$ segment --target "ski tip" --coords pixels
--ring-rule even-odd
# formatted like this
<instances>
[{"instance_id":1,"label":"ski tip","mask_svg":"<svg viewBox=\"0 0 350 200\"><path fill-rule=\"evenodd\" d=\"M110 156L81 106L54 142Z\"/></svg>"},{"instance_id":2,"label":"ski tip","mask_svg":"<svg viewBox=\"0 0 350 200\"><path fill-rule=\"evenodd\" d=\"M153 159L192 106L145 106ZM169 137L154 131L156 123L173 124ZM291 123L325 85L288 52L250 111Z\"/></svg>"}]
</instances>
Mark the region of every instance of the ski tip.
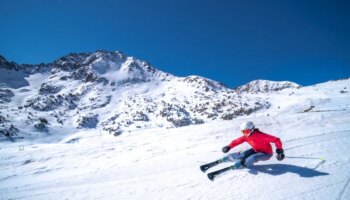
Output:
<instances>
[{"instance_id":1,"label":"ski tip","mask_svg":"<svg viewBox=\"0 0 350 200\"><path fill-rule=\"evenodd\" d=\"M211 174L206 175L208 176L209 180L214 181L214 176Z\"/></svg>"},{"instance_id":2,"label":"ski tip","mask_svg":"<svg viewBox=\"0 0 350 200\"><path fill-rule=\"evenodd\" d=\"M206 172L206 168L202 166L200 166L200 170L204 173Z\"/></svg>"}]
</instances>

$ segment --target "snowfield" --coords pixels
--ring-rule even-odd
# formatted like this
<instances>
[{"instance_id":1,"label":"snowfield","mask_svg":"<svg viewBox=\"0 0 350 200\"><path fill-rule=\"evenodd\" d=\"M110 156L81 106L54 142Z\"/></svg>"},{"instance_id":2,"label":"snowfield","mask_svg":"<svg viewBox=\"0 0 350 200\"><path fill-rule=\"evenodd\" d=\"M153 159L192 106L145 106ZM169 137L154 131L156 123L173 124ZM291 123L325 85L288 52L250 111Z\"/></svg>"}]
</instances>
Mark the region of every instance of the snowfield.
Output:
<instances>
[{"instance_id":1,"label":"snowfield","mask_svg":"<svg viewBox=\"0 0 350 200\"><path fill-rule=\"evenodd\" d=\"M350 156L349 152L350 140L350 78L299 88L290 88L268 93L245 93L246 98L262 98L271 103L271 107L259 110L249 115L242 116L225 121L217 119L204 124L173 128L144 128L125 132L117 136L103 132L99 129L80 129L61 140L51 136L51 141L39 140L18 140L15 144L5 140L0 143L0 199L153 199L270 199L326 199L350 200ZM224 157L221 148L240 136L239 125L246 120L252 120L261 131L281 137L286 157L283 161L277 161L275 157L265 162L260 162L252 169L231 170L219 176L212 182L199 169L200 165ZM230 151L242 151L249 147L246 143ZM212 168L208 172L228 166L231 163L224 163ZM53 130L50 135L56 135Z\"/></svg>"}]
</instances>

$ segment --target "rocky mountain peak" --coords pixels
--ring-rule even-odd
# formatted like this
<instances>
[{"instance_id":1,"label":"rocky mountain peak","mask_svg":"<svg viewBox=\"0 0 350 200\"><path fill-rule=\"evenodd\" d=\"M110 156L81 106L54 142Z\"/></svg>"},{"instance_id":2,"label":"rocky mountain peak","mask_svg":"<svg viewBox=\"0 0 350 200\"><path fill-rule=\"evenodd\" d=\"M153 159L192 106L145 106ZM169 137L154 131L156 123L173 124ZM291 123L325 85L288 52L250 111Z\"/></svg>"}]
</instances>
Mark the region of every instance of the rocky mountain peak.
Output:
<instances>
[{"instance_id":1,"label":"rocky mountain peak","mask_svg":"<svg viewBox=\"0 0 350 200\"><path fill-rule=\"evenodd\" d=\"M205 89L206 90L217 90L228 89L226 85L222 83L211 80L203 77L197 76L188 76L183 79L183 81L187 83L196 85L196 87L201 87Z\"/></svg>"},{"instance_id":2,"label":"rocky mountain peak","mask_svg":"<svg viewBox=\"0 0 350 200\"><path fill-rule=\"evenodd\" d=\"M99 82L118 84L146 82L156 79L163 80L167 80L172 76L156 69L146 62L133 57L127 56L119 51L113 51L99 50L93 53L71 53L56 60L50 64L54 69L55 73L62 71L70 73L70 75L64 75L62 79L68 79L83 80L83 82L95 82L96 80Z\"/></svg>"},{"instance_id":3,"label":"rocky mountain peak","mask_svg":"<svg viewBox=\"0 0 350 200\"><path fill-rule=\"evenodd\" d=\"M0 68L11 69L17 69L17 64L13 62L9 62L6 58L0 55Z\"/></svg>"},{"instance_id":4,"label":"rocky mountain peak","mask_svg":"<svg viewBox=\"0 0 350 200\"><path fill-rule=\"evenodd\" d=\"M66 71L73 69L76 69L80 67L87 66L95 62L103 61L106 62L121 62L125 61L126 57L124 54L118 51L111 51L99 50L93 53L71 53L56 60L51 64L55 67L62 69Z\"/></svg>"}]
</instances>

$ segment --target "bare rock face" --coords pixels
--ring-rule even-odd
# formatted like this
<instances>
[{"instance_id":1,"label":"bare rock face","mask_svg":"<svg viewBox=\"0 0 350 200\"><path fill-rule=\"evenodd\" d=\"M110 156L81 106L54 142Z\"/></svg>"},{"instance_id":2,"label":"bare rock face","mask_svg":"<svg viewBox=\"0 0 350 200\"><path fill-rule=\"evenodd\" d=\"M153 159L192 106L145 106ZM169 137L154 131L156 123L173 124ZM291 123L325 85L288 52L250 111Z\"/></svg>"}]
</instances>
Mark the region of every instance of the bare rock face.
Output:
<instances>
[{"instance_id":1,"label":"bare rock face","mask_svg":"<svg viewBox=\"0 0 350 200\"><path fill-rule=\"evenodd\" d=\"M60 92L63 87L63 86L56 85L47 83L43 83L40 88L39 90L39 94L44 95L51 94L55 94L59 92Z\"/></svg>"},{"instance_id":2,"label":"bare rock face","mask_svg":"<svg viewBox=\"0 0 350 200\"><path fill-rule=\"evenodd\" d=\"M14 95L14 94L11 90L7 89L4 89L0 88L0 104L5 103L7 103L11 101L11 99Z\"/></svg>"},{"instance_id":3,"label":"bare rock face","mask_svg":"<svg viewBox=\"0 0 350 200\"><path fill-rule=\"evenodd\" d=\"M39 122L37 122L34 126L38 131L47 133L49 132L49 128L48 127L49 123L48 123L47 119L43 118L39 118Z\"/></svg>"},{"instance_id":4,"label":"bare rock face","mask_svg":"<svg viewBox=\"0 0 350 200\"><path fill-rule=\"evenodd\" d=\"M84 116L79 116L78 121L77 119L78 128L96 128L98 121L99 123L98 118L98 114L94 114L90 113L88 115Z\"/></svg>"},{"instance_id":5,"label":"bare rock face","mask_svg":"<svg viewBox=\"0 0 350 200\"><path fill-rule=\"evenodd\" d=\"M0 115L0 137L8 138L8 139L12 140L12 137L16 136L19 131L19 129L14 125L9 123L9 122L5 117Z\"/></svg>"}]
</instances>

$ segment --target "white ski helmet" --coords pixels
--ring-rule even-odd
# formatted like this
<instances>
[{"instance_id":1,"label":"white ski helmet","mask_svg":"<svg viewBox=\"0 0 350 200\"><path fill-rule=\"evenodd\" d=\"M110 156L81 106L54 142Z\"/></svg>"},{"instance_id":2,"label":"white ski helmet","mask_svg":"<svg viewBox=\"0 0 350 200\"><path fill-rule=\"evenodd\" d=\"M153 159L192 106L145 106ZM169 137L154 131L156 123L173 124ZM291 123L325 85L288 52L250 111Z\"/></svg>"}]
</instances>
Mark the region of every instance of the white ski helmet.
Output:
<instances>
[{"instance_id":1,"label":"white ski helmet","mask_svg":"<svg viewBox=\"0 0 350 200\"><path fill-rule=\"evenodd\" d=\"M240 129L241 131L246 130L251 130L255 128L255 127L254 123L250 121L245 121L247 122L242 123L240 127Z\"/></svg>"}]
</instances>

